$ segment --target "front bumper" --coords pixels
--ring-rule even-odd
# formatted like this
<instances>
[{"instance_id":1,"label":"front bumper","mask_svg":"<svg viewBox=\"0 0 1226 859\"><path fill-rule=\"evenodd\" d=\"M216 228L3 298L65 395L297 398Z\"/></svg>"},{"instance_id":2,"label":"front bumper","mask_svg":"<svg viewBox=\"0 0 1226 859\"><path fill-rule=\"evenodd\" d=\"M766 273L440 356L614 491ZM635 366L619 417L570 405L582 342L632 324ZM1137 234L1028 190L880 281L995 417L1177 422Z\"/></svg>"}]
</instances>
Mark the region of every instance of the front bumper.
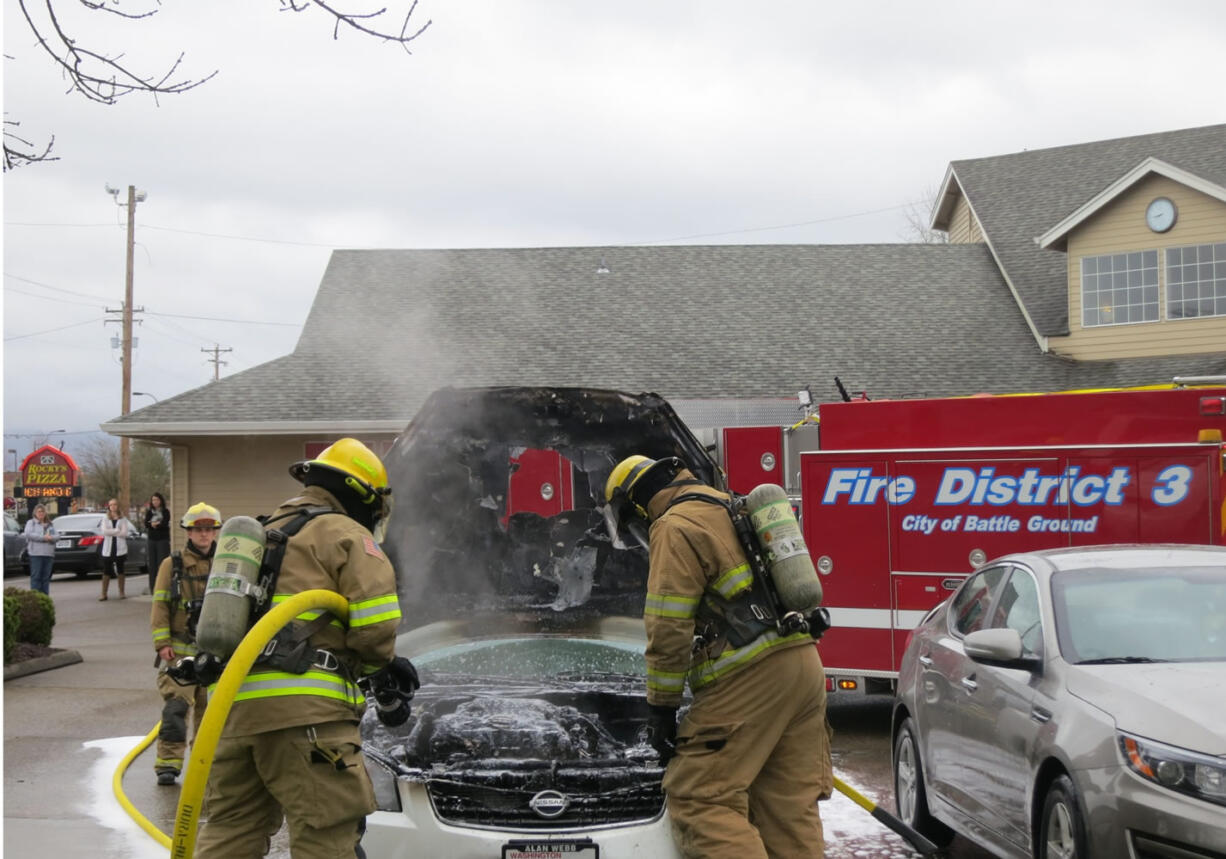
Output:
<instances>
[{"instance_id":1,"label":"front bumper","mask_svg":"<svg viewBox=\"0 0 1226 859\"><path fill-rule=\"evenodd\" d=\"M589 838L598 846L600 859L680 859L680 854L675 847L667 814L655 820L623 826L560 831L481 829L454 826L440 822L435 816L424 784L398 779L397 785L403 812L377 811L367 817L367 828L362 845L370 859L420 859L423 855L454 859L495 859L502 855L502 846L510 841L528 841L539 843L554 840Z\"/></svg>"},{"instance_id":2,"label":"front bumper","mask_svg":"<svg viewBox=\"0 0 1226 859\"><path fill-rule=\"evenodd\" d=\"M1141 779L1122 766L1081 774L1090 777L1090 783L1083 793L1087 817L1087 835L1094 856L1104 859L1224 859L1226 855L1226 808L1173 792Z\"/></svg>"}]
</instances>

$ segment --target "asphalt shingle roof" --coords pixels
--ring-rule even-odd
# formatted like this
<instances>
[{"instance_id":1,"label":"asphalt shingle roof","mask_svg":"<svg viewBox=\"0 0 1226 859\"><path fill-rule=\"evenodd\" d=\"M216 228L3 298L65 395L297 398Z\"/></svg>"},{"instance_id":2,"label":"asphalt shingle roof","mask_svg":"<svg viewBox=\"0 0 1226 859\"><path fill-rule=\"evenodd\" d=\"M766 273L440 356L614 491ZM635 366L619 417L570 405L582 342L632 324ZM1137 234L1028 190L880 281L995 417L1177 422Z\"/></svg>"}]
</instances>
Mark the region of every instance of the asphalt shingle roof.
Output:
<instances>
[{"instance_id":1,"label":"asphalt shingle roof","mask_svg":"<svg viewBox=\"0 0 1226 859\"><path fill-rule=\"evenodd\" d=\"M1040 334L1053 337L1069 334L1067 311L1067 257L1060 251L1039 248L1033 241L1148 158L1154 157L1226 188L1226 124L951 162L951 170Z\"/></svg>"},{"instance_id":2,"label":"asphalt shingle roof","mask_svg":"<svg viewBox=\"0 0 1226 859\"><path fill-rule=\"evenodd\" d=\"M1078 363L1040 354L986 245L887 245L804 245L631 247L443 250L341 250L333 253L294 353L113 420L112 427L187 424L213 427L268 422L341 428L359 421L407 424L429 392L440 386L499 385L583 386L657 392L670 399L790 397L810 383L818 400L834 398L833 375L874 397L929 396L1150 383L1175 376L1226 373L1226 355L1145 361Z\"/></svg>"}]
</instances>

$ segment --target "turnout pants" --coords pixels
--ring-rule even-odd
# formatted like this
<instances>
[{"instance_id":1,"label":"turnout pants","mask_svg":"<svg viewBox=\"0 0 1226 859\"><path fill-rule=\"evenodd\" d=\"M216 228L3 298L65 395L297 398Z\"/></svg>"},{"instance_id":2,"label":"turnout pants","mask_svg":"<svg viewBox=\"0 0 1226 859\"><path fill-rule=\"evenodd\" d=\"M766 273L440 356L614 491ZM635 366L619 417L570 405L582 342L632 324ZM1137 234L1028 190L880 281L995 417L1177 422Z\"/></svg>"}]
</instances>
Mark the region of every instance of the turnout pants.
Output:
<instances>
[{"instance_id":1,"label":"turnout pants","mask_svg":"<svg viewBox=\"0 0 1226 859\"><path fill-rule=\"evenodd\" d=\"M207 687L194 685L184 686L176 682L163 670L157 677L157 688L164 701L154 766L155 771L171 770L181 772L188 743L187 725L190 716L192 724L191 737L195 737L204 716L207 702Z\"/></svg>"},{"instance_id":2,"label":"turnout pants","mask_svg":"<svg viewBox=\"0 0 1226 859\"><path fill-rule=\"evenodd\" d=\"M816 801L830 797L833 785L824 673L815 646L799 646L779 651L700 692L679 727L676 754L666 770L663 785L676 840L686 859L819 859L824 856L823 829Z\"/></svg>"},{"instance_id":3,"label":"turnout pants","mask_svg":"<svg viewBox=\"0 0 1226 859\"><path fill-rule=\"evenodd\" d=\"M361 759L359 727L354 722L340 721L311 726L300 726L251 735L223 738L218 744L205 794L204 814L207 819L200 832L195 851L197 859L253 859L264 856L284 817L288 822L291 854L296 859L350 859L363 856L358 845L365 826L365 816L376 808L373 789Z\"/></svg>"}]
</instances>

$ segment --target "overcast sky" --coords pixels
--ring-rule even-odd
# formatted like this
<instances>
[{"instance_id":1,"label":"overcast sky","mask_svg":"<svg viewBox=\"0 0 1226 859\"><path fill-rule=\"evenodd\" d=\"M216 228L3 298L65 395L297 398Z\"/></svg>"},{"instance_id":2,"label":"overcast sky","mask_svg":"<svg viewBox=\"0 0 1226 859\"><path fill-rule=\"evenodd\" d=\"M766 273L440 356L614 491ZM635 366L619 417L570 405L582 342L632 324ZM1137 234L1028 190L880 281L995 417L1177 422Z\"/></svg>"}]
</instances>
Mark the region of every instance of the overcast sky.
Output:
<instances>
[{"instance_id":1,"label":"overcast sky","mask_svg":"<svg viewBox=\"0 0 1226 859\"><path fill-rule=\"evenodd\" d=\"M71 453L121 409L121 366L111 343L124 293L126 215L104 188L134 185L148 194L136 211L135 307L141 309L132 388L163 399L210 382L215 370L206 349L220 346L223 377L291 352L332 248L440 248L698 243L875 243L907 240L907 211L939 186L949 161L1211 124L1225 120L1226 4L1222 0L1011 2L764 2L420 0L412 22L433 24L406 52L347 31L334 41L331 19L319 10L280 12L280 0L229 0L163 4L153 17L132 22L59 2L78 41L155 74L183 54L180 77L217 76L192 92L159 99L134 94L112 107L75 95L35 44L16 2L4 3L4 112L36 144L54 134L57 160L4 174L4 446L21 458L48 432ZM376 8L369 0L344 0L346 9ZM408 10L403 0L386 0L390 15Z\"/></svg>"}]
</instances>

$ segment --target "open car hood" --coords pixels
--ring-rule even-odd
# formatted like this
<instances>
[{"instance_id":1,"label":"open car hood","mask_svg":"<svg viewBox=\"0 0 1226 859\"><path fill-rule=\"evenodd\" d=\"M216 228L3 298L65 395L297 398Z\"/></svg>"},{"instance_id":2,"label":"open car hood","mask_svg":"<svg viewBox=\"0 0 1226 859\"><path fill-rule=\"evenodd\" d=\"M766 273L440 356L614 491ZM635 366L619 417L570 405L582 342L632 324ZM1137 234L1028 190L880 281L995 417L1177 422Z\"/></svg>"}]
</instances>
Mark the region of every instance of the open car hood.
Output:
<instances>
[{"instance_id":1,"label":"open car hood","mask_svg":"<svg viewBox=\"0 0 1226 859\"><path fill-rule=\"evenodd\" d=\"M642 549L611 540L605 523L603 489L612 467L626 456L679 457L698 478L722 488L724 478L706 450L662 396L580 388L491 387L440 389L431 394L385 458L395 506L383 544L397 572L404 629L493 609L536 612L545 624L550 614L642 615L648 558ZM525 451L556 451L572 466L563 477L568 505L548 515L507 508L512 475Z\"/></svg>"}]
</instances>

